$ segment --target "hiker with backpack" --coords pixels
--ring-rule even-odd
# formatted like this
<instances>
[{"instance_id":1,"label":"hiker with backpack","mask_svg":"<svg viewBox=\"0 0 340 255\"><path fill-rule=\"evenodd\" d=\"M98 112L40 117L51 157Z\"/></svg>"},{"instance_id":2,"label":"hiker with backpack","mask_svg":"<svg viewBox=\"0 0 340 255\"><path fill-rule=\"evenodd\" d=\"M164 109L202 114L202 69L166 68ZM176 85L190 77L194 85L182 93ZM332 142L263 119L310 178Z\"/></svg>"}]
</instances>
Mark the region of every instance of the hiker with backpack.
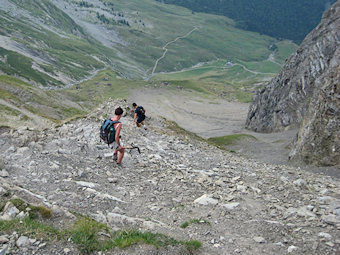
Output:
<instances>
[{"instance_id":1,"label":"hiker with backpack","mask_svg":"<svg viewBox=\"0 0 340 255\"><path fill-rule=\"evenodd\" d=\"M119 166L120 165L124 156L124 154L125 148L124 148L120 138L120 132L122 127L122 123L119 121L122 116L123 112L123 108L119 107L115 109L115 113L113 118L109 118L105 120L100 129L100 135L101 139L105 141L108 145L114 142L115 142L115 148L113 156L113 158Z\"/></svg>"},{"instance_id":2,"label":"hiker with backpack","mask_svg":"<svg viewBox=\"0 0 340 255\"><path fill-rule=\"evenodd\" d=\"M139 126L143 125L144 129L147 130L147 128L144 121L145 119L145 109L141 106L139 106L135 103L132 104L132 105L134 109L134 122L135 122L137 127L141 127Z\"/></svg>"}]
</instances>

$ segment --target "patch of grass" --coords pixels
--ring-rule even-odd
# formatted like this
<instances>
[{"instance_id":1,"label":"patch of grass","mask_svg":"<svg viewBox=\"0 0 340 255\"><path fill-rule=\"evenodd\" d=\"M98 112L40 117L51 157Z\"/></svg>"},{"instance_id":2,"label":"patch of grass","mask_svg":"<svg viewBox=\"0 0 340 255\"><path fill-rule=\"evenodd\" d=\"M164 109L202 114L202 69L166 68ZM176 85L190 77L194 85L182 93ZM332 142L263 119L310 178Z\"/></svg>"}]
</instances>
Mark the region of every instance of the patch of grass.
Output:
<instances>
[{"instance_id":1,"label":"patch of grass","mask_svg":"<svg viewBox=\"0 0 340 255\"><path fill-rule=\"evenodd\" d=\"M64 232L57 229L51 226L47 225L29 217L22 219L15 219L8 221L4 221L0 220L0 233L7 233L15 231L38 239L49 240L67 240Z\"/></svg>"},{"instance_id":2,"label":"patch of grass","mask_svg":"<svg viewBox=\"0 0 340 255\"><path fill-rule=\"evenodd\" d=\"M7 115L18 116L22 113L21 112L15 109L9 107L5 105L0 104L0 112Z\"/></svg>"},{"instance_id":3,"label":"patch of grass","mask_svg":"<svg viewBox=\"0 0 340 255\"><path fill-rule=\"evenodd\" d=\"M157 248L169 246L183 245L190 252L200 248L203 245L198 240L180 241L159 233L144 232L137 230L130 230L114 232L111 232L107 226L87 217L79 217L79 218L70 229L60 230L34 219L28 217L22 220L16 219L5 221L0 220L0 233L7 233L15 231L19 233L23 233L31 237L46 240L54 240L65 241L71 238L72 240L77 246L81 254L90 254L95 251L105 251L117 247L123 249L138 243L142 243L155 246ZM26 204L19 200L14 200L14 203L20 207L24 207Z\"/></svg>"},{"instance_id":4,"label":"patch of grass","mask_svg":"<svg viewBox=\"0 0 340 255\"><path fill-rule=\"evenodd\" d=\"M150 245L152 245L158 248L163 247L181 245L185 246L190 252L199 248L203 245L198 240L183 241L179 241L173 238L167 236L163 234L147 232L143 232L136 230L130 230L128 231L122 231L117 233L114 237L113 243L108 243L108 248L112 245L115 247L124 248L128 247L134 244L140 243L144 243Z\"/></svg>"},{"instance_id":5,"label":"patch of grass","mask_svg":"<svg viewBox=\"0 0 340 255\"><path fill-rule=\"evenodd\" d=\"M29 207L34 211L35 211L39 212L42 217L45 218L51 218L52 216L52 210L46 207L42 206L31 206L33 207Z\"/></svg>"},{"instance_id":6,"label":"patch of grass","mask_svg":"<svg viewBox=\"0 0 340 255\"><path fill-rule=\"evenodd\" d=\"M74 225L71 231L72 236L72 240L77 246L80 252L87 254L97 250L100 250L101 244L101 243L98 239L98 233L102 230L108 231L108 228L103 224L97 222L89 218L85 217L83 217L78 220Z\"/></svg>"},{"instance_id":7,"label":"patch of grass","mask_svg":"<svg viewBox=\"0 0 340 255\"><path fill-rule=\"evenodd\" d=\"M206 220L199 218L201 219L190 219L189 221L185 221L183 224L182 223L180 227L182 228L186 228L187 227L191 224L195 223L196 224L206 224L210 225L210 222Z\"/></svg>"},{"instance_id":8,"label":"patch of grass","mask_svg":"<svg viewBox=\"0 0 340 255\"><path fill-rule=\"evenodd\" d=\"M6 204L6 201L2 200L0 202L0 212L2 212Z\"/></svg>"},{"instance_id":9,"label":"patch of grass","mask_svg":"<svg viewBox=\"0 0 340 255\"><path fill-rule=\"evenodd\" d=\"M91 219L86 217L84 217L76 222L72 230L71 230L73 242L77 244L79 250L84 254L88 254L94 251L105 251L117 247L121 249L129 247L135 244L142 243L155 246L159 248L168 246L169 245L175 246L176 245L183 245L190 251L200 248L203 245L198 241L194 240L186 241L180 241L159 233L143 232L136 230L125 230L112 233L109 230L106 226ZM99 239L99 232L105 232L107 237L106 239Z\"/></svg>"},{"instance_id":10,"label":"patch of grass","mask_svg":"<svg viewBox=\"0 0 340 255\"><path fill-rule=\"evenodd\" d=\"M43 217L44 218L51 218L52 216L52 210L46 207L39 205L37 206L31 205L27 203L21 199L17 198L13 199L11 199L10 202L12 202L13 205L21 211L26 211L27 208L29 208L29 217L33 219L38 218L39 215Z\"/></svg>"},{"instance_id":11,"label":"patch of grass","mask_svg":"<svg viewBox=\"0 0 340 255\"><path fill-rule=\"evenodd\" d=\"M186 130L178 125L176 122L168 120L164 118L166 124L169 129L173 131L175 135L179 135L186 139L191 140L195 140L202 141L206 142L207 140L203 138L192 132Z\"/></svg>"},{"instance_id":12,"label":"patch of grass","mask_svg":"<svg viewBox=\"0 0 340 255\"><path fill-rule=\"evenodd\" d=\"M235 134L231 135L228 135L226 136L209 138L208 140L219 147L223 148L226 146L232 145L233 144L243 139L256 139L254 136L246 134Z\"/></svg>"},{"instance_id":13,"label":"patch of grass","mask_svg":"<svg viewBox=\"0 0 340 255\"><path fill-rule=\"evenodd\" d=\"M13 75L15 74L30 80L34 81L43 85L47 85L49 83L55 85L61 84L60 82L52 78L47 75L36 70L32 68L32 63L33 63L31 59L13 51L10 51L0 47L0 57L6 57L7 61L5 63L0 61L0 69L4 72L9 75Z\"/></svg>"},{"instance_id":14,"label":"patch of grass","mask_svg":"<svg viewBox=\"0 0 340 255\"><path fill-rule=\"evenodd\" d=\"M0 98L7 100L5 99L11 99L16 101L18 100L17 97L16 98L13 94L6 90L2 88L0 88Z\"/></svg>"},{"instance_id":15,"label":"patch of grass","mask_svg":"<svg viewBox=\"0 0 340 255\"><path fill-rule=\"evenodd\" d=\"M86 81L71 88L62 90L61 93L71 98L75 101L92 107L104 102L105 102L110 98L116 99L117 98L127 98L129 94L130 89L142 86L147 84L146 82L140 81L135 80L123 79L116 73L110 69L106 69L98 73L93 79Z\"/></svg>"}]
</instances>

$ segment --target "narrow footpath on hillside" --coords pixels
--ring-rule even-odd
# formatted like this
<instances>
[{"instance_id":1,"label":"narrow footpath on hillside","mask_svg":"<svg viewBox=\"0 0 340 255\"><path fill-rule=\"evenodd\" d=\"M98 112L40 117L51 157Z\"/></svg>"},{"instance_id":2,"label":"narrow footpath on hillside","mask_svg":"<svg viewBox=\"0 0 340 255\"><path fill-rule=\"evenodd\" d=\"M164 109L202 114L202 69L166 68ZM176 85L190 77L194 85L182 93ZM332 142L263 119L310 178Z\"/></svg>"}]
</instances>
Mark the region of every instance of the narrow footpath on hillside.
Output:
<instances>
[{"instance_id":1,"label":"narrow footpath on hillside","mask_svg":"<svg viewBox=\"0 0 340 255\"><path fill-rule=\"evenodd\" d=\"M168 51L167 47L171 44L174 43L180 39L186 38L187 37L196 30L199 28L197 26L195 27L185 35L184 36L180 36L171 41L166 43L163 47L164 48L162 48L164 52L163 53L161 57L157 59L154 66L152 70L151 76L153 76L160 60L162 60L166 55L166 54Z\"/></svg>"}]
</instances>

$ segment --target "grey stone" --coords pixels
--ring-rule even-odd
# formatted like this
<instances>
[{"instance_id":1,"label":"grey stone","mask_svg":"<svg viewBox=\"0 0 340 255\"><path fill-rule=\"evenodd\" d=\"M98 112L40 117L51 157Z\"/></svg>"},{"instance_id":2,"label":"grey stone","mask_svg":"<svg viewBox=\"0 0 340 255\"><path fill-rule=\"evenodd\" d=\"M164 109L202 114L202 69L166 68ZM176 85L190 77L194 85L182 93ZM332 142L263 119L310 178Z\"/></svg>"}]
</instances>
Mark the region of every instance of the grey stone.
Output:
<instances>
[{"instance_id":1,"label":"grey stone","mask_svg":"<svg viewBox=\"0 0 340 255\"><path fill-rule=\"evenodd\" d=\"M28 237L24 236L20 236L18 240L16 242L16 246L19 247L25 247L30 245L30 242Z\"/></svg>"},{"instance_id":2,"label":"grey stone","mask_svg":"<svg viewBox=\"0 0 340 255\"><path fill-rule=\"evenodd\" d=\"M307 185L307 182L303 179L299 179L293 182L293 185L294 183L297 187L298 186L302 187Z\"/></svg>"},{"instance_id":3,"label":"grey stone","mask_svg":"<svg viewBox=\"0 0 340 255\"><path fill-rule=\"evenodd\" d=\"M265 243L266 242L264 238L260 236L256 237L254 237L253 240L258 243Z\"/></svg>"},{"instance_id":4,"label":"grey stone","mask_svg":"<svg viewBox=\"0 0 340 255\"><path fill-rule=\"evenodd\" d=\"M318 232L318 236L322 238L324 238L328 240L331 240L332 238L333 237L329 234L324 232L320 232L319 234Z\"/></svg>"},{"instance_id":5,"label":"grey stone","mask_svg":"<svg viewBox=\"0 0 340 255\"><path fill-rule=\"evenodd\" d=\"M234 209L240 205L241 204L237 202L233 202L231 203L223 204L222 207L228 211L230 211Z\"/></svg>"},{"instance_id":6,"label":"grey stone","mask_svg":"<svg viewBox=\"0 0 340 255\"><path fill-rule=\"evenodd\" d=\"M213 198L212 199L212 195L205 194L200 197L194 200L194 204L195 203L203 205L210 205L208 204L214 205L218 204L218 200Z\"/></svg>"},{"instance_id":7,"label":"grey stone","mask_svg":"<svg viewBox=\"0 0 340 255\"><path fill-rule=\"evenodd\" d=\"M330 215L324 215L322 218L323 221L327 223L332 225L339 224L340 224L340 217L337 216L332 214L328 214Z\"/></svg>"},{"instance_id":8,"label":"grey stone","mask_svg":"<svg viewBox=\"0 0 340 255\"><path fill-rule=\"evenodd\" d=\"M328 196L324 196L322 197L318 197L317 200L319 203L325 204L329 204L335 199L332 197Z\"/></svg>"},{"instance_id":9,"label":"grey stone","mask_svg":"<svg viewBox=\"0 0 340 255\"><path fill-rule=\"evenodd\" d=\"M298 208L296 212L298 216L305 217L313 217L313 218L317 216L314 213L307 209L307 206L303 207L300 207L299 210Z\"/></svg>"},{"instance_id":10,"label":"grey stone","mask_svg":"<svg viewBox=\"0 0 340 255\"><path fill-rule=\"evenodd\" d=\"M63 252L64 250L64 254L68 254L72 251L68 248L64 248Z\"/></svg>"},{"instance_id":11,"label":"grey stone","mask_svg":"<svg viewBox=\"0 0 340 255\"><path fill-rule=\"evenodd\" d=\"M1 220L11 220L15 218L20 211L10 202L7 202L7 203L4 208L3 211L2 215L0 217Z\"/></svg>"},{"instance_id":12,"label":"grey stone","mask_svg":"<svg viewBox=\"0 0 340 255\"><path fill-rule=\"evenodd\" d=\"M3 168L0 172L0 177L9 177L9 173L4 169Z\"/></svg>"},{"instance_id":13,"label":"grey stone","mask_svg":"<svg viewBox=\"0 0 340 255\"><path fill-rule=\"evenodd\" d=\"M293 246L289 246L287 250L288 253L290 253L294 252L298 250L298 247L291 245Z\"/></svg>"},{"instance_id":14,"label":"grey stone","mask_svg":"<svg viewBox=\"0 0 340 255\"><path fill-rule=\"evenodd\" d=\"M2 195L6 194L7 190L4 188L0 186L0 196L4 196Z\"/></svg>"},{"instance_id":15,"label":"grey stone","mask_svg":"<svg viewBox=\"0 0 340 255\"><path fill-rule=\"evenodd\" d=\"M1 235L0 238L0 244L3 244L9 242L9 240L8 235Z\"/></svg>"}]
</instances>

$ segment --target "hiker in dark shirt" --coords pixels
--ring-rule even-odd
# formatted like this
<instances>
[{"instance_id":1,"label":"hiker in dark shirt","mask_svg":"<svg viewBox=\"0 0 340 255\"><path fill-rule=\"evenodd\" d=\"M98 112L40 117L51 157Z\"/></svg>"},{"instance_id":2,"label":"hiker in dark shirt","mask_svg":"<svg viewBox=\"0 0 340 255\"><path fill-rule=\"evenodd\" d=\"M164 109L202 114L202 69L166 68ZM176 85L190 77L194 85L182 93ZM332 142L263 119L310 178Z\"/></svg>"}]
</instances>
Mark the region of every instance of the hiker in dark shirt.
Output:
<instances>
[{"instance_id":1,"label":"hiker in dark shirt","mask_svg":"<svg viewBox=\"0 0 340 255\"><path fill-rule=\"evenodd\" d=\"M113 158L116 162L117 164L121 164L124 154L125 148L124 148L120 138L120 132L122 127L122 123L121 122L113 124L116 131L115 135L115 139L116 147L114 151ZM115 121L119 121L122 116L123 112L123 109L119 107L115 109L115 114L113 118L110 120Z\"/></svg>"},{"instance_id":2,"label":"hiker in dark shirt","mask_svg":"<svg viewBox=\"0 0 340 255\"><path fill-rule=\"evenodd\" d=\"M132 104L132 105L134 109L134 122L135 122L137 127L141 127L139 126L143 125L144 129L147 130L147 128L144 121L145 119L145 109L141 106L139 106L135 103Z\"/></svg>"}]
</instances>

